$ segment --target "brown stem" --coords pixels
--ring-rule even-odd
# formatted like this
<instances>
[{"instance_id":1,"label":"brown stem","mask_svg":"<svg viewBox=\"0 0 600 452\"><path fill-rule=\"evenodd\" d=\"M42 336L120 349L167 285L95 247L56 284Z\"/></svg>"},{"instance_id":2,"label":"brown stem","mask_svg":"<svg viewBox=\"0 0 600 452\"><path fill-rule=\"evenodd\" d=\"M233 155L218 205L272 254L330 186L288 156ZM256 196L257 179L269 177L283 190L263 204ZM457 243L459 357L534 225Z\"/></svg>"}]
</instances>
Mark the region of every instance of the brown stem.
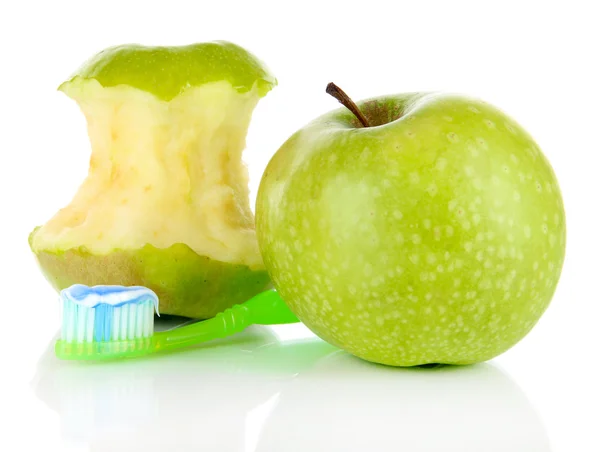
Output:
<instances>
[{"instance_id":1,"label":"brown stem","mask_svg":"<svg viewBox=\"0 0 600 452\"><path fill-rule=\"evenodd\" d=\"M370 127L369 123L367 119L354 102L344 91L332 82L330 82L326 88L326 92L339 101L343 105L353 113L364 127Z\"/></svg>"}]
</instances>

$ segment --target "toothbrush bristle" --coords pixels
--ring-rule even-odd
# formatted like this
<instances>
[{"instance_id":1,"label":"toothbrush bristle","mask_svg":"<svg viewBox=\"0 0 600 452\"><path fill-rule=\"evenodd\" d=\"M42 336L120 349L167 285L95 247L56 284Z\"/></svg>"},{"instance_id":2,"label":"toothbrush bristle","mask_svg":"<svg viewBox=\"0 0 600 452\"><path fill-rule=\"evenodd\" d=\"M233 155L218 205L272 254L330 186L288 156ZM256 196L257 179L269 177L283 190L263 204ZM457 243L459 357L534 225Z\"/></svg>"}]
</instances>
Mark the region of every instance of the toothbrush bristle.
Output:
<instances>
[{"instance_id":1,"label":"toothbrush bristle","mask_svg":"<svg viewBox=\"0 0 600 452\"><path fill-rule=\"evenodd\" d=\"M73 344L100 343L114 341L129 341L151 337L153 333L155 302L150 299L123 304L119 306L114 306L104 303L100 303L93 307L84 306L62 297L62 321L61 340L66 343Z\"/></svg>"}]
</instances>

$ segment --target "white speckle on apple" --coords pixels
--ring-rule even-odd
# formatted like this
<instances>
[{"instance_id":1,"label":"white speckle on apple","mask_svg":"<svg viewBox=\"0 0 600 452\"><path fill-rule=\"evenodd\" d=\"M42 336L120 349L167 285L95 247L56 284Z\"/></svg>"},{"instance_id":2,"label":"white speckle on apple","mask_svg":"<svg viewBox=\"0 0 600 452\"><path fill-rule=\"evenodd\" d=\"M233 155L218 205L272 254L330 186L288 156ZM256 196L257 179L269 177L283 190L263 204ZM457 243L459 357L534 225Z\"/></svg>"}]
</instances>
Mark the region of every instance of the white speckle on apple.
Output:
<instances>
[{"instance_id":1,"label":"white speckle on apple","mask_svg":"<svg viewBox=\"0 0 600 452\"><path fill-rule=\"evenodd\" d=\"M441 239L441 227L439 226L435 226L433 230L434 234L434 238L437 242L438 241Z\"/></svg>"},{"instance_id":2,"label":"white speckle on apple","mask_svg":"<svg viewBox=\"0 0 600 452\"><path fill-rule=\"evenodd\" d=\"M420 235L415 233L416 234L413 234L411 238L412 242L416 245L420 244L422 241L422 239Z\"/></svg>"},{"instance_id":3,"label":"white speckle on apple","mask_svg":"<svg viewBox=\"0 0 600 452\"><path fill-rule=\"evenodd\" d=\"M434 197L438 192L438 188L436 184L434 183L430 183L426 190L429 194L430 196Z\"/></svg>"},{"instance_id":4,"label":"white speckle on apple","mask_svg":"<svg viewBox=\"0 0 600 452\"><path fill-rule=\"evenodd\" d=\"M474 106L471 105L467 107L468 110L476 114L478 114L481 112Z\"/></svg>"},{"instance_id":5,"label":"white speckle on apple","mask_svg":"<svg viewBox=\"0 0 600 452\"><path fill-rule=\"evenodd\" d=\"M475 140L481 149L485 151L486 150L488 149L488 145L486 141L482 138L481 137L477 137Z\"/></svg>"},{"instance_id":6,"label":"white speckle on apple","mask_svg":"<svg viewBox=\"0 0 600 452\"><path fill-rule=\"evenodd\" d=\"M515 129L509 122L505 122L504 124L506 129L510 132L508 133L514 134L512 135L516 134L516 130Z\"/></svg>"},{"instance_id":7,"label":"white speckle on apple","mask_svg":"<svg viewBox=\"0 0 600 452\"><path fill-rule=\"evenodd\" d=\"M474 175L475 173L475 169L473 168L474 167L469 165L464 167L465 174L470 177Z\"/></svg>"},{"instance_id":8,"label":"white speckle on apple","mask_svg":"<svg viewBox=\"0 0 600 452\"><path fill-rule=\"evenodd\" d=\"M484 119L484 121L485 125L489 128L495 128L496 126L494 122L489 119Z\"/></svg>"},{"instance_id":9,"label":"white speckle on apple","mask_svg":"<svg viewBox=\"0 0 600 452\"><path fill-rule=\"evenodd\" d=\"M436 257L435 253L428 253L426 260L428 264L433 264L437 261L437 257Z\"/></svg>"},{"instance_id":10,"label":"white speckle on apple","mask_svg":"<svg viewBox=\"0 0 600 452\"><path fill-rule=\"evenodd\" d=\"M415 137L415 133L411 130L407 130L405 133L405 134L408 138L413 139Z\"/></svg>"},{"instance_id":11,"label":"white speckle on apple","mask_svg":"<svg viewBox=\"0 0 600 452\"><path fill-rule=\"evenodd\" d=\"M404 237L402 233L401 232L398 232L394 235L394 239L396 243L403 244L404 242Z\"/></svg>"},{"instance_id":12,"label":"white speckle on apple","mask_svg":"<svg viewBox=\"0 0 600 452\"><path fill-rule=\"evenodd\" d=\"M400 220L404 217L403 216L402 212L398 210L394 210L392 214L395 219Z\"/></svg>"},{"instance_id":13,"label":"white speckle on apple","mask_svg":"<svg viewBox=\"0 0 600 452\"><path fill-rule=\"evenodd\" d=\"M439 171L444 171L447 166L447 160L444 158L438 158L436 162L436 169Z\"/></svg>"},{"instance_id":14,"label":"white speckle on apple","mask_svg":"<svg viewBox=\"0 0 600 452\"><path fill-rule=\"evenodd\" d=\"M411 184L418 184L420 181L420 177L418 173L416 172L411 172L409 176L409 180Z\"/></svg>"},{"instance_id":15,"label":"white speckle on apple","mask_svg":"<svg viewBox=\"0 0 600 452\"><path fill-rule=\"evenodd\" d=\"M414 265L418 264L419 260L419 255L415 253L410 255L409 259Z\"/></svg>"},{"instance_id":16,"label":"white speckle on apple","mask_svg":"<svg viewBox=\"0 0 600 452\"><path fill-rule=\"evenodd\" d=\"M429 230L431 228L431 224L432 224L430 219L424 219L423 221L423 225L426 230Z\"/></svg>"}]
</instances>

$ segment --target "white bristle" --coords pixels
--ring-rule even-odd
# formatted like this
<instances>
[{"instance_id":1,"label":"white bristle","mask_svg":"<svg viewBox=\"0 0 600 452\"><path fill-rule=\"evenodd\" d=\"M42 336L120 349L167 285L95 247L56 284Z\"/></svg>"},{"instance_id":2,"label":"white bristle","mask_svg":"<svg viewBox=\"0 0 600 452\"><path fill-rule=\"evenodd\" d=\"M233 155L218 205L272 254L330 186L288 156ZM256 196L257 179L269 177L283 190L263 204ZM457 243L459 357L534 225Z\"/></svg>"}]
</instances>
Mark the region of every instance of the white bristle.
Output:
<instances>
[{"instance_id":1,"label":"white bristle","mask_svg":"<svg viewBox=\"0 0 600 452\"><path fill-rule=\"evenodd\" d=\"M135 337L135 327L136 323L137 307L135 304L130 304L129 306L128 304L129 312L129 321L127 327L127 339L134 339Z\"/></svg>"},{"instance_id":2,"label":"white bristle","mask_svg":"<svg viewBox=\"0 0 600 452\"><path fill-rule=\"evenodd\" d=\"M115 341L119 340L120 328L121 307L115 307L113 311L113 319L112 325L111 340Z\"/></svg>"},{"instance_id":3,"label":"white bristle","mask_svg":"<svg viewBox=\"0 0 600 452\"><path fill-rule=\"evenodd\" d=\"M87 321L85 339L86 342L92 342L94 338L94 327L95 315L95 311L93 308L89 308L89 310L87 314Z\"/></svg>"},{"instance_id":4,"label":"white bristle","mask_svg":"<svg viewBox=\"0 0 600 452\"><path fill-rule=\"evenodd\" d=\"M123 341L149 337L153 335L154 311L154 302L150 300L128 303L114 307L110 307L100 304L94 307L88 307L77 304L67 299L63 298L60 305L62 322L61 333L61 339L69 343L87 343L96 341L99 337L101 341ZM107 316L104 320L97 317L96 312L98 308L104 309L99 315ZM110 330L110 338L104 338L105 328ZM101 328L97 333L96 328ZM98 319L99 324L95 325Z\"/></svg>"}]
</instances>

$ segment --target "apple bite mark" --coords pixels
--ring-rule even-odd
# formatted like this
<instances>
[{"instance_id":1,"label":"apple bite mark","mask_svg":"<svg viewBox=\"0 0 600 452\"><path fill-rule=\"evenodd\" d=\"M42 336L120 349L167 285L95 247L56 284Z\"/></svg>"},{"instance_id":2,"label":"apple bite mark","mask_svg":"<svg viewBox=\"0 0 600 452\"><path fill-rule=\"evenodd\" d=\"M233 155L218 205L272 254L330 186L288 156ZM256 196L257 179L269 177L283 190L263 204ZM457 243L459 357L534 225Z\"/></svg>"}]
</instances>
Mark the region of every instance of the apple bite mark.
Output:
<instances>
[{"instance_id":1,"label":"apple bite mark","mask_svg":"<svg viewBox=\"0 0 600 452\"><path fill-rule=\"evenodd\" d=\"M161 299L164 313L207 318L237 302L244 301L265 287L268 279L257 245L253 215L249 204L248 171L241 159L253 109L276 81L253 55L233 44L206 43L181 47L161 47L121 46L104 51L91 59L69 80L61 85L60 90L76 101L86 118L92 149L89 172L69 205L59 211L44 225L31 233L30 244L48 278L58 290L76 283L91 285L144 285L155 291Z\"/></svg>"}]
</instances>

